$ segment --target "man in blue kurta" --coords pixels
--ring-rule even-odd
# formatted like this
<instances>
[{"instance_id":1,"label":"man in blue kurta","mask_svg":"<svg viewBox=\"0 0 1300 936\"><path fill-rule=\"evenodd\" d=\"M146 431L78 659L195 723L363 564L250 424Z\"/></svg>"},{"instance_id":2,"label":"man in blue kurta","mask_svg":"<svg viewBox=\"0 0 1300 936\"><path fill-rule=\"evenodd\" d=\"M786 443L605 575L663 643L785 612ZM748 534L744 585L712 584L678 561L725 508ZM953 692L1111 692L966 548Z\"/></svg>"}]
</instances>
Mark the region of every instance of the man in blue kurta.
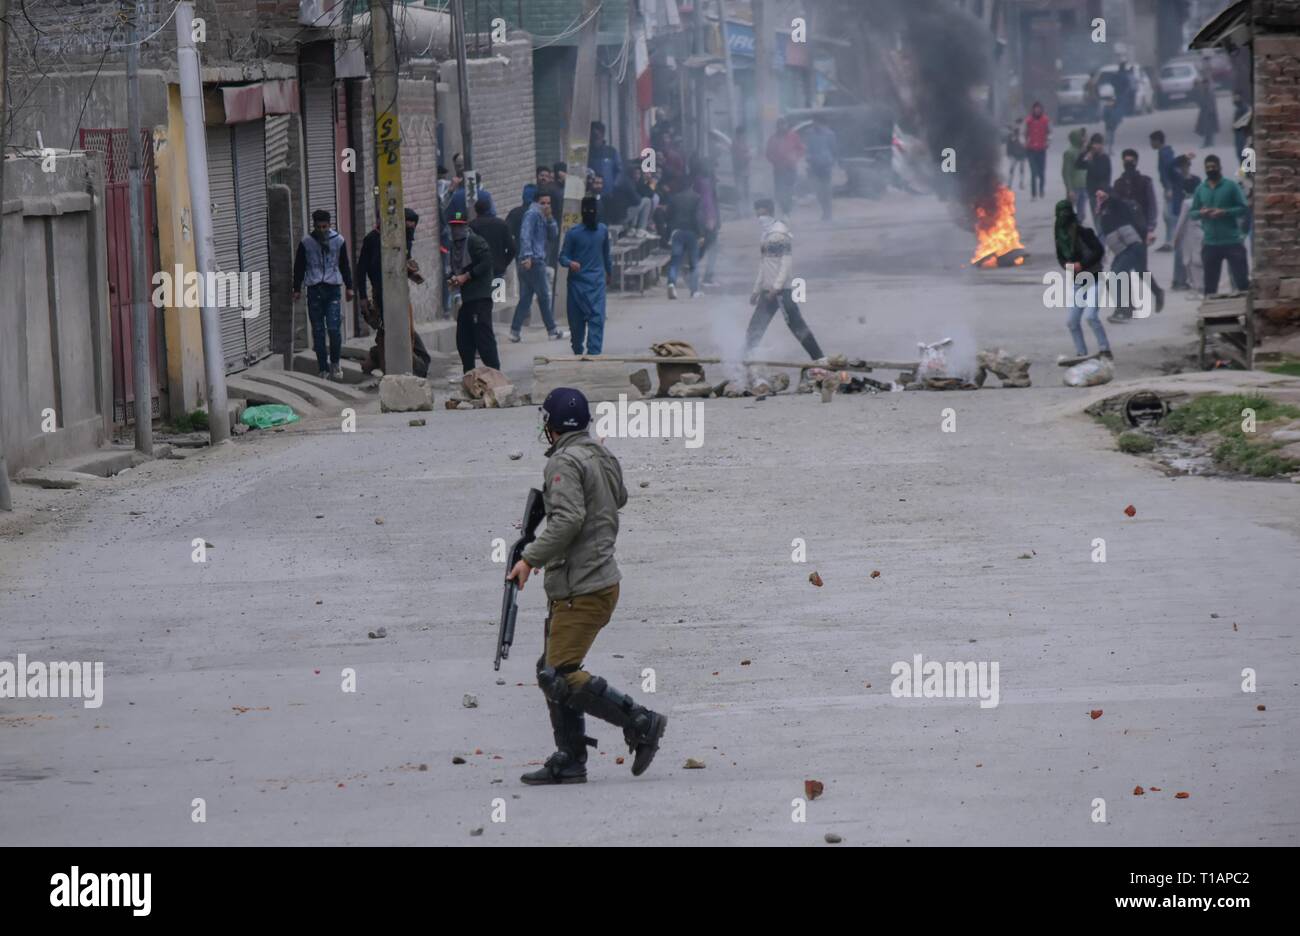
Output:
<instances>
[{"instance_id":1,"label":"man in blue kurta","mask_svg":"<svg viewBox=\"0 0 1300 936\"><path fill-rule=\"evenodd\" d=\"M606 284L612 271L609 236L606 225L597 221L597 200L589 195L581 201L582 224L572 228L566 233L558 261L569 269L567 289L567 310L572 346L575 355L599 355L602 349L606 307Z\"/></svg>"}]
</instances>

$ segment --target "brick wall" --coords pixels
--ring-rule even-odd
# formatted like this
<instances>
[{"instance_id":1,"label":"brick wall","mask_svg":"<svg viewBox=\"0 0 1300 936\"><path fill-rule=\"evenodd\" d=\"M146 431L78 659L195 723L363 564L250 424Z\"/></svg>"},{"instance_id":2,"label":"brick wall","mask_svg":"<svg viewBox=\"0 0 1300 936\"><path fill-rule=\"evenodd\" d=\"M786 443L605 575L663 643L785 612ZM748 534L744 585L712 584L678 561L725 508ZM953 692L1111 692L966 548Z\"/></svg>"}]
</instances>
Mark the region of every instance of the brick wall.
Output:
<instances>
[{"instance_id":1,"label":"brick wall","mask_svg":"<svg viewBox=\"0 0 1300 936\"><path fill-rule=\"evenodd\" d=\"M13 16L14 65L22 74L34 55L44 70L118 64L125 60L120 50L104 51L111 36L114 46L122 43L125 33L118 25L119 0L61 0L57 3L27 4L27 13L38 32L23 15ZM199 48L204 66L263 61L293 61L293 47L287 41L300 36L297 0L195 0L194 17L204 21L206 36ZM174 20L168 21L174 4L167 0L140 0L141 16L137 22L138 38L150 40L140 47L142 67L175 67L176 36Z\"/></svg>"},{"instance_id":2,"label":"brick wall","mask_svg":"<svg viewBox=\"0 0 1300 936\"><path fill-rule=\"evenodd\" d=\"M1255 28L1262 31L1271 31L1294 32L1300 28L1300 0L1255 0L1252 9L1252 15Z\"/></svg>"},{"instance_id":3,"label":"brick wall","mask_svg":"<svg viewBox=\"0 0 1300 936\"><path fill-rule=\"evenodd\" d=\"M419 264L426 278L426 285L410 287L417 321L428 321L434 313L437 299L433 280L441 276L436 215L437 148L435 82L430 79L399 79L398 108L402 139L401 151L404 206L414 209L421 217L411 255ZM373 87L368 79L354 82L360 105L361 125L352 131L363 142L359 152L357 184L370 193L375 183L373 162L374 142ZM357 225L362 232L370 231L376 222L374 198L368 194L364 199L364 225Z\"/></svg>"},{"instance_id":4,"label":"brick wall","mask_svg":"<svg viewBox=\"0 0 1300 936\"><path fill-rule=\"evenodd\" d=\"M499 215L503 217L509 209L518 203L523 186L534 179L534 118L532 50L530 42L524 39L494 46L495 55L491 58L472 59L467 62L473 134L475 168L480 172L484 185L493 195ZM449 62L444 68L455 67Z\"/></svg>"},{"instance_id":5,"label":"brick wall","mask_svg":"<svg viewBox=\"0 0 1300 936\"><path fill-rule=\"evenodd\" d=\"M1254 138L1257 160L1254 194L1254 275L1256 295L1264 322L1275 328L1300 328L1300 1L1258 0L1270 24L1279 26L1283 14L1290 15L1291 35L1256 33L1254 40L1255 93Z\"/></svg>"}]
</instances>

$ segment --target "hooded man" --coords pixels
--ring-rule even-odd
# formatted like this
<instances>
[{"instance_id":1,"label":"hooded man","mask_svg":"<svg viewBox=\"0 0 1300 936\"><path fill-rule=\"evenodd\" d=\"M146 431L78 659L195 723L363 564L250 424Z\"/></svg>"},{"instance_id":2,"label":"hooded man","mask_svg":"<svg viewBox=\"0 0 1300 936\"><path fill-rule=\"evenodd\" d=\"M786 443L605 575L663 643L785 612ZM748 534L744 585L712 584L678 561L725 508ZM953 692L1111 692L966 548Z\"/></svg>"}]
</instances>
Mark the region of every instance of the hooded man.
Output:
<instances>
[{"instance_id":1,"label":"hooded man","mask_svg":"<svg viewBox=\"0 0 1300 936\"><path fill-rule=\"evenodd\" d=\"M805 322L793 297L791 288L793 239L789 228L775 218L775 207L773 201L765 198L755 201L754 206L762 234L760 249L761 258L750 301L756 307L747 330L745 352L747 358L760 341L780 305L788 327L814 361L823 359L821 348Z\"/></svg>"},{"instance_id":2,"label":"hooded man","mask_svg":"<svg viewBox=\"0 0 1300 936\"><path fill-rule=\"evenodd\" d=\"M357 263L357 291L363 307L363 316L368 324L375 329L375 344L369 349L366 365L366 371L386 371L383 292L382 253L380 225L376 224L375 228L363 239ZM410 257L419 216L413 209L405 208L407 272L408 279L417 284L425 282L417 263ZM431 358L413 324L413 308L408 305L413 353L412 372L416 377L427 377ZM368 284L371 296L367 295Z\"/></svg>"},{"instance_id":3,"label":"hooded man","mask_svg":"<svg viewBox=\"0 0 1300 936\"><path fill-rule=\"evenodd\" d=\"M1086 130L1081 127L1070 132L1068 136L1069 145L1064 154L1062 162L1062 177L1067 195L1077 216L1082 219L1085 215L1088 204L1087 172L1085 168L1079 168L1078 162L1084 151L1087 138Z\"/></svg>"},{"instance_id":4,"label":"hooded man","mask_svg":"<svg viewBox=\"0 0 1300 936\"><path fill-rule=\"evenodd\" d=\"M330 212L321 209L312 212L313 229L298 245L294 263L293 300L299 301L304 281L307 286L309 315L320 379L343 380L340 362L342 339L341 329L342 319L340 296L341 287L346 287L346 298L350 303L353 299L351 270L344 238L332 228ZM328 331L328 352L325 344Z\"/></svg>"},{"instance_id":5,"label":"hooded man","mask_svg":"<svg viewBox=\"0 0 1300 936\"><path fill-rule=\"evenodd\" d=\"M1075 357L1061 356L1057 362L1063 366L1071 366L1086 360L1089 356L1081 325L1082 320L1086 316L1098 347L1098 357L1113 359L1106 333L1099 317L1097 278L1103 268L1105 249L1093 230L1084 226L1068 199L1057 202L1055 210L1054 238L1058 262L1072 274L1069 286L1074 295L1074 301L1070 303L1067 327L1075 346Z\"/></svg>"},{"instance_id":6,"label":"hooded man","mask_svg":"<svg viewBox=\"0 0 1300 936\"><path fill-rule=\"evenodd\" d=\"M586 196L581 203L582 224L571 228L566 233L558 261L569 269L567 285L567 313L574 355L598 355L602 352L606 307L606 289L608 279L612 272L608 227L597 220L598 208L595 196Z\"/></svg>"},{"instance_id":7,"label":"hooded man","mask_svg":"<svg viewBox=\"0 0 1300 936\"><path fill-rule=\"evenodd\" d=\"M493 260L490 248L485 240L471 230L465 215L458 213L450 217L451 243L448 285L461 291L461 302L457 315L456 343L464 371L468 373L475 368L476 353L489 368L501 369L492 321L492 296Z\"/></svg>"},{"instance_id":8,"label":"hooded man","mask_svg":"<svg viewBox=\"0 0 1300 936\"><path fill-rule=\"evenodd\" d=\"M668 718L644 707L583 669L583 662L600 630L609 623L618 601L621 575L614 555L619 526L618 512L628 499L619 462L607 448L588 434L590 411L587 399L577 389L557 388L548 393L542 408L548 450L543 493L546 521L544 532L524 548L522 557L506 576L522 590L534 568L544 567L548 609L543 656L537 662L538 683L545 696L557 749L541 768L520 777L525 784L535 785L586 783L587 747L597 743L586 735L586 713L621 727L633 759L631 769L634 776L642 775L656 755Z\"/></svg>"}]
</instances>

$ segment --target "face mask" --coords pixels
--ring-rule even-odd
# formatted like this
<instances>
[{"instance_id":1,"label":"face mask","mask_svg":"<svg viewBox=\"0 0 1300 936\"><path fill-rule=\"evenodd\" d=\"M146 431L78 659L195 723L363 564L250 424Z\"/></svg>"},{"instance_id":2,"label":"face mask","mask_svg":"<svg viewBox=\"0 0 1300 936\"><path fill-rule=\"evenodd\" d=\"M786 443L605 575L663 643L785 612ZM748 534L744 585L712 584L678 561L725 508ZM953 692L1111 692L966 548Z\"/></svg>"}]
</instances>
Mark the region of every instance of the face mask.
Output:
<instances>
[{"instance_id":1,"label":"face mask","mask_svg":"<svg viewBox=\"0 0 1300 936\"><path fill-rule=\"evenodd\" d=\"M1124 171L1127 173L1131 173L1136 171L1137 165L1135 162L1124 162Z\"/></svg>"},{"instance_id":2,"label":"face mask","mask_svg":"<svg viewBox=\"0 0 1300 936\"><path fill-rule=\"evenodd\" d=\"M759 215L757 219L761 231L765 233L768 231L775 222L775 217L764 215Z\"/></svg>"},{"instance_id":3,"label":"face mask","mask_svg":"<svg viewBox=\"0 0 1300 936\"><path fill-rule=\"evenodd\" d=\"M1206 175L1209 180L1216 181L1220 179L1222 174L1220 169L1206 169Z\"/></svg>"}]
</instances>

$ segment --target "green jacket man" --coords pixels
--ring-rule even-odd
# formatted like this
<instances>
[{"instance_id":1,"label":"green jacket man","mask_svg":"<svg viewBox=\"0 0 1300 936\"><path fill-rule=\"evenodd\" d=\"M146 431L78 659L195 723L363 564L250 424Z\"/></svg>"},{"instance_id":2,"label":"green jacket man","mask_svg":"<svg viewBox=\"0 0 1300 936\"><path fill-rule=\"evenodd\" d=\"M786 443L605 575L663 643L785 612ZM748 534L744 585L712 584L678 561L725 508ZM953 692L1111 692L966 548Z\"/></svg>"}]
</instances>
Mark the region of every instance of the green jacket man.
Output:
<instances>
[{"instance_id":1,"label":"green jacket man","mask_svg":"<svg viewBox=\"0 0 1300 936\"><path fill-rule=\"evenodd\" d=\"M585 395L573 388L557 388L549 393L542 407L548 448L543 497L546 515L546 530L523 551L522 557L508 575L522 589L534 569L544 568L548 609L545 650L537 665L538 683L546 698L557 749L539 770L522 775L522 781L530 785L585 783L587 747L596 743L585 735L586 713L621 727L633 758L632 773L638 777L651 765L668 719L640 705L581 667L599 631L610 621L618 600L621 576L614 554L619 525L618 512L628 501L619 460L587 432L591 414Z\"/></svg>"}]
</instances>

